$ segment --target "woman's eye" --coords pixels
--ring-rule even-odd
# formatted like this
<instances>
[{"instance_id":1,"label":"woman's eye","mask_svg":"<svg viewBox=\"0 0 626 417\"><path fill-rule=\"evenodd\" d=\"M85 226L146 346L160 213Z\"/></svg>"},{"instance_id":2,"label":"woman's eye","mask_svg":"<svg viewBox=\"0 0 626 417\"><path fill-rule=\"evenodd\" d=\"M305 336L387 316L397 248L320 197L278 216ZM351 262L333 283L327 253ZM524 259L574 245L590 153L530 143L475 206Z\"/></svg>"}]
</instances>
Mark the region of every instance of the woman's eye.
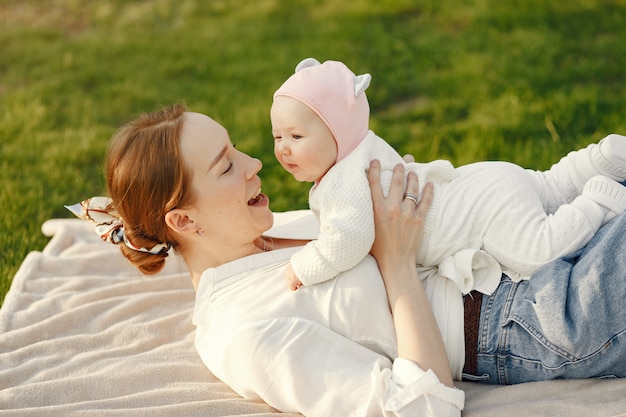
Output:
<instances>
[{"instance_id":1,"label":"woman's eye","mask_svg":"<svg viewBox=\"0 0 626 417\"><path fill-rule=\"evenodd\" d=\"M233 165L232 161L231 163L230 161L227 168L223 173L224 174L228 173L231 169Z\"/></svg>"}]
</instances>

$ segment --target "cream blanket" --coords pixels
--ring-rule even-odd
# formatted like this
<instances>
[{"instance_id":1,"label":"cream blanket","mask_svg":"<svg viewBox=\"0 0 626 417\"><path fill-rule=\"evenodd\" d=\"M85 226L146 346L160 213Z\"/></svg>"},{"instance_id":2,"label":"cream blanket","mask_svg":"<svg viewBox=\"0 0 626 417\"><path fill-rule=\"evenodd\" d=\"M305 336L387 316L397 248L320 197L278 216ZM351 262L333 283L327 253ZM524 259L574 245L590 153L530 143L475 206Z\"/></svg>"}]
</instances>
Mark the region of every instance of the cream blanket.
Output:
<instances>
[{"instance_id":1,"label":"cream blanket","mask_svg":"<svg viewBox=\"0 0 626 417\"><path fill-rule=\"evenodd\" d=\"M32 252L25 259L0 310L0 416L53 416L76 415L131 416L269 416L277 412L263 403L244 400L217 379L203 366L193 347L194 328L191 323L194 293L182 262L173 255L168 261L166 270L154 277L144 277L127 263L117 248L100 241L89 224L77 219L54 219L43 224L43 233L53 237L43 252ZM626 379L620 380L579 380L532 383L513 386L491 386L469 383L457 383L467 394L465 416L616 416L626 412Z\"/></svg>"}]
</instances>

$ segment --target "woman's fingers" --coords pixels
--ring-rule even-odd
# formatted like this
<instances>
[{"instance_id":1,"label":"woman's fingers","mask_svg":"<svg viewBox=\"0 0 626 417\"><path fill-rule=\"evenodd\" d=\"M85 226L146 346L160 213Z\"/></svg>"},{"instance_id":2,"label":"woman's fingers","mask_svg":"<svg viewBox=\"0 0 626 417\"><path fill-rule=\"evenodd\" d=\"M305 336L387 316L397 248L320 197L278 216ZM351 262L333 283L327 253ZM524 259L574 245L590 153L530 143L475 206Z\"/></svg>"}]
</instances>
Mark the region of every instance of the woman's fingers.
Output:
<instances>
[{"instance_id":1,"label":"woman's fingers","mask_svg":"<svg viewBox=\"0 0 626 417\"><path fill-rule=\"evenodd\" d=\"M408 209L414 209L426 214L432 201L433 193L432 184L427 184L423 191L424 195L420 197L419 190L419 185L417 175L411 170L406 177L406 189L404 178L404 167L401 163L394 166L388 197L385 198L380 179L380 170L381 168L379 160L371 160L368 172L368 178L372 196L373 203L375 208L384 204L392 204L398 201L402 202L402 207Z\"/></svg>"},{"instance_id":2,"label":"woman's fingers","mask_svg":"<svg viewBox=\"0 0 626 417\"><path fill-rule=\"evenodd\" d=\"M416 207L416 214L425 220L433 200L434 192L434 187L432 183L428 182L425 186L422 192L421 198L419 202Z\"/></svg>"},{"instance_id":3,"label":"woman's fingers","mask_svg":"<svg viewBox=\"0 0 626 417\"><path fill-rule=\"evenodd\" d=\"M392 178L389 191L388 196L391 201L397 201L402 199L405 191L404 168L402 164L397 164L393 170Z\"/></svg>"},{"instance_id":4,"label":"woman's fingers","mask_svg":"<svg viewBox=\"0 0 626 417\"><path fill-rule=\"evenodd\" d=\"M413 171L410 171L407 176L406 189L403 195L403 203L405 203L405 207L412 209L416 209L418 205L419 201L419 186L417 176Z\"/></svg>"},{"instance_id":5,"label":"woman's fingers","mask_svg":"<svg viewBox=\"0 0 626 417\"><path fill-rule=\"evenodd\" d=\"M384 197L380 181L380 162L377 160L371 160L368 172L368 179L370 187L373 203L375 204L385 198Z\"/></svg>"},{"instance_id":6,"label":"woman's fingers","mask_svg":"<svg viewBox=\"0 0 626 417\"><path fill-rule=\"evenodd\" d=\"M407 176L407 181L406 190L403 196L403 202L411 208L415 209L416 214L426 216L430 207L432 202L434 189L432 183L427 183L422 191L422 195L419 194L419 184L416 172L410 171Z\"/></svg>"}]
</instances>

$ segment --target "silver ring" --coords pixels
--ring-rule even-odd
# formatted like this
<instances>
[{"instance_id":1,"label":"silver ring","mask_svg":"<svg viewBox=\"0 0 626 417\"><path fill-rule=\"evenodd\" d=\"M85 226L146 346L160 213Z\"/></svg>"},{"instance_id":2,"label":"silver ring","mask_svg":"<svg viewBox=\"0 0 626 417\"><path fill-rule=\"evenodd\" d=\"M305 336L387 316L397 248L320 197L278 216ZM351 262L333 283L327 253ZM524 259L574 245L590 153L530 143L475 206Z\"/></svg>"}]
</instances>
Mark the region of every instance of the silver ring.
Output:
<instances>
[{"instance_id":1,"label":"silver ring","mask_svg":"<svg viewBox=\"0 0 626 417\"><path fill-rule=\"evenodd\" d=\"M404 199L408 199L412 201L415 205L416 207L418 204L418 198L415 194L406 192L408 193L404 193L403 198Z\"/></svg>"}]
</instances>

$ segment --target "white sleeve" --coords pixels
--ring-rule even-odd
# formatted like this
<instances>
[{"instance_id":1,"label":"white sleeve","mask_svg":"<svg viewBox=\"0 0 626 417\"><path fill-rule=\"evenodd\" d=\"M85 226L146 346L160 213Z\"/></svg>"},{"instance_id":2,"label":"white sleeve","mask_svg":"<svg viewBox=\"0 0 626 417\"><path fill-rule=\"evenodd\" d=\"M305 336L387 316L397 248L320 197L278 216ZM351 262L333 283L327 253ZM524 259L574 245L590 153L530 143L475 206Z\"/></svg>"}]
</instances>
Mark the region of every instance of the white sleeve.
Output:
<instances>
[{"instance_id":1,"label":"white sleeve","mask_svg":"<svg viewBox=\"0 0 626 417\"><path fill-rule=\"evenodd\" d=\"M359 262L369 253L375 237L373 210L369 186L365 172L352 172L348 175L341 175L342 171L333 173L333 178L328 178L326 183L321 183L318 190L316 190L319 208L320 231L317 239L307 244L298 252L292 256L291 263L295 273L306 286L326 281L351 268Z\"/></svg>"},{"instance_id":2,"label":"white sleeve","mask_svg":"<svg viewBox=\"0 0 626 417\"><path fill-rule=\"evenodd\" d=\"M358 416L415 416L459 417L464 404L464 391L442 385L432 371L424 372L413 362L399 358L392 364L390 360L314 322L299 318L288 317L259 322L239 330L223 346L222 357L214 359L218 368L216 375L241 395L247 398L260 398L273 407L284 412L298 412L307 417Z\"/></svg>"}]
</instances>

